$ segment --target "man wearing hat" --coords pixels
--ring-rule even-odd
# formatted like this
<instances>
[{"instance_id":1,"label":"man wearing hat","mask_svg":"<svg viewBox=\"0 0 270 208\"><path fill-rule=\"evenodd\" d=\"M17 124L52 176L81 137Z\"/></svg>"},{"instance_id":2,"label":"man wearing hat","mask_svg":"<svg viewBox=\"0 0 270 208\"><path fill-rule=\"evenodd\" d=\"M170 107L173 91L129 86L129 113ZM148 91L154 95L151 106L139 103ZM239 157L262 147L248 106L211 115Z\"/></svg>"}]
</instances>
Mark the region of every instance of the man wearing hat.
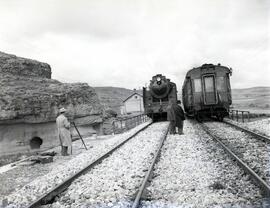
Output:
<instances>
[{"instance_id":1,"label":"man wearing hat","mask_svg":"<svg viewBox=\"0 0 270 208\"><path fill-rule=\"evenodd\" d=\"M182 135L183 133L183 126L185 118L185 115L183 110L181 106L181 101L179 100L177 100L177 104L175 106L176 122L176 126L178 129L178 134Z\"/></svg>"},{"instance_id":2,"label":"man wearing hat","mask_svg":"<svg viewBox=\"0 0 270 208\"><path fill-rule=\"evenodd\" d=\"M175 134L176 132L176 118L174 104L173 100L170 99L169 102L169 104L167 108L167 120L170 121L170 134Z\"/></svg>"},{"instance_id":3,"label":"man wearing hat","mask_svg":"<svg viewBox=\"0 0 270 208\"><path fill-rule=\"evenodd\" d=\"M61 153L63 156L67 156L68 154L68 149L69 147L71 153L72 149L72 143L70 131L70 124L68 121L68 120L65 115L66 110L65 108L61 108L59 111L60 115L56 118L56 122L58 131L58 136L60 141L61 149Z\"/></svg>"}]
</instances>

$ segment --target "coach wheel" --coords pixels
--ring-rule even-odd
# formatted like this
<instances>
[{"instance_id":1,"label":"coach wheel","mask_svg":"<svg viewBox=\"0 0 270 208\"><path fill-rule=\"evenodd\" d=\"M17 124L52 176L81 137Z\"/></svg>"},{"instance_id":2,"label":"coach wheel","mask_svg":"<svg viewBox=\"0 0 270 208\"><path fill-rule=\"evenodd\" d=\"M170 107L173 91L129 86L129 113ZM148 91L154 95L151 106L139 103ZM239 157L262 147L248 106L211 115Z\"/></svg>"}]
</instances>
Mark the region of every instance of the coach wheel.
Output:
<instances>
[{"instance_id":1,"label":"coach wheel","mask_svg":"<svg viewBox=\"0 0 270 208\"><path fill-rule=\"evenodd\" d=\"M200 114L196 114L196 116L195 117L198 122L202 122L202 116Z\"/></svg>"},{"instance_id":2,"label":"coach wheel","mask_svg":"<svg viewBox=\"0 0 270 208\"><path fill-rule=\"evenodd\" d=\"M222 122L224 117L220 114L217 115L217 120L221 122Z\"/></svg>"}]
</instances>

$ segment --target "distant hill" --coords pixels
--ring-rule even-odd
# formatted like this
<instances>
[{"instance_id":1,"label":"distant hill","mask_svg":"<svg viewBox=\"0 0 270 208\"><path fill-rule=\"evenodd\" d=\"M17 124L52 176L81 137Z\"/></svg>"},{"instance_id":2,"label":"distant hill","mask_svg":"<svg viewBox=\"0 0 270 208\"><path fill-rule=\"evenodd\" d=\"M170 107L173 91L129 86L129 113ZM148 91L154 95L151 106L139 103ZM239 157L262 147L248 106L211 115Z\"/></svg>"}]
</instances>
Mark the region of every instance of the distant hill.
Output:
<instances>
[{"instance_id":1,"label":"distant hill","mask_svg":"<svg viewBox=\"0 0 270 208\"><path fill-rule=\"evenodd\" d=\"M270 87L253 87L251 88L236 89L232 89L233 93L246 94L244 93L249 94L262 94L269 93L270 91Z\"/></svg>"},{"instance_id":2,"label":"distant hill","mask_svg":"<svg viewBox=\"0 0 270 208\"><path fill-rule=\"evenodd\" d=\"M110 108L117 112L119 115L120 111L120 106L122 106L122 101L124 100L133 93L134 93L134 90L126 89L127 88L109 87L95 87L96 92L100 100L101 104L106 108ZM135 92L142 93L141 90L138 90Z\"/></svg>"},{"instance_id":3,"label":"distant hill","mask_svg":"<svg viewBox=\"0 0 270 208\"><path fill-rule=\"evenodd\" d=\"M270 110L270 87L252 87L254 88L236 89L232 89L232 96L233 104L234 108L249 109L261 109Z\"/></svg>"}]
</instances>

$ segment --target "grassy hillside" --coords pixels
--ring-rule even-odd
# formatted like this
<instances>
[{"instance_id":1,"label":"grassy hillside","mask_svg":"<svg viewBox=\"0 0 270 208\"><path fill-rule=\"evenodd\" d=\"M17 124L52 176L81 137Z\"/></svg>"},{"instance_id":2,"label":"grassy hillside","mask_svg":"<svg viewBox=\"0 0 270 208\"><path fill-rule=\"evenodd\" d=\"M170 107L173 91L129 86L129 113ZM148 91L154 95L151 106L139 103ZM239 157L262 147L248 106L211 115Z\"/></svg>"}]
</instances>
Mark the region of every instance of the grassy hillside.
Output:
<instances>
[{"instance_id":1,"label":"grassy hillside","mask_svg":"<svg viewBox=\"0 0 270 208\"><path fill-rule=\"evenodd\" d=\"M110 108L117 112L118 113L120 113L120 107L122 104L123 101L135 91L128 89L124 88L112 87L95 87L96 92L100 100L101 104L103 104L105 108ZM140 91L136 91L140 93L142 92Z\"/></svg>"},{"instance_id":2,"label":"grassy hillside","mask_svg":"<svg viewBox=\"0 0 270 208\"><path fill-rule=\"evenodd\" d=\"M255 88L238 89L234 89L232 90L233 106L235 107L250 108L269 109L270 109L270 87L253 87Z\"/></svg>"}]
</instances>

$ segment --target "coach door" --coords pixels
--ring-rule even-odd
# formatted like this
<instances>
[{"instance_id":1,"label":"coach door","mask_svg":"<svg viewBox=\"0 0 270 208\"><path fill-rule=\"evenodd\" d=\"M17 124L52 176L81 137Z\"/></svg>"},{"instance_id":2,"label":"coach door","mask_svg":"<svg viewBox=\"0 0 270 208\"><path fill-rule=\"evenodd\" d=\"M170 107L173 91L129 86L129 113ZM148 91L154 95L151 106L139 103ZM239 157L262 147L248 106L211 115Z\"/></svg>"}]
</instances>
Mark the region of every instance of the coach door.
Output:
<instances>
[{"instance_id":1,"label":"coach door","mask_svg":"<svg viewBox=\"0 0 270 208\"><path fill-rule=\"evenodd\" d=\"M208 76L203 76L204 94L204 103L207 105L216 104L216 100L215 79L214 75L206 75Z\"/></svg>"}]
</instances>

